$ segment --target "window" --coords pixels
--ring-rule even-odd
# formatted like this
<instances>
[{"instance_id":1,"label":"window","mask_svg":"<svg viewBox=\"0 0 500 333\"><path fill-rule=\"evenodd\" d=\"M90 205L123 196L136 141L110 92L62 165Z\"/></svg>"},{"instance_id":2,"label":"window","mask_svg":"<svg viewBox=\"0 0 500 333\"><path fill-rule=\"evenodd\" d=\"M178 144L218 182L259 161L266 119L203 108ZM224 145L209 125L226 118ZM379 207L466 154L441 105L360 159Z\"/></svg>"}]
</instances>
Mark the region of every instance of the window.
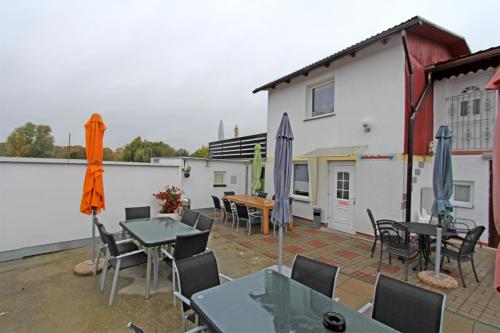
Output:
<instances>
[{"instance_id":1,"label":"window","mask_svg":"<svg viewBox=\"0 0 500 333\"><path fill-rule=\"evenodd\" d=\"M468 112L468 101L461 101L460 104L460 116L467 116Z\"/></svg>"},{"instance_id":2,"label":"window","mask_svg":"<svg viewBox=\"0 0 500 333\"><path fill-rule=\"evenodd\" d=\"M214 178L213 183L214 187L224 187L226 186L225 181L225 171L215 171L214 174Z\"/></svg>"},{"instance_id":3,"label":"window","mask_svg":"<svg viewBox=\"0 0 500 333\"><path fill-rule=\"evenodd\" d=\"M348 172L338 172L337 175L337 199L345 200L349 200L349 183L350 181L349 176L350 176Z\"/></svg>"},{"instance_id":4,"label":"window","mask_svg":"<svg viewBox=\"0 0 500 333\"><path fill-rule=\"evenodd\" d=\"M293 165L293 195L301 196L305 197L309 197L309 180L308 165L303 163L298 163Z\"/></svg>"},{"instance_id":5,"label":"window","mask_svg":"<svg viewBox=\"0 0 500 333\"><path fill-rule=\"evenodd\" d=\"M473 100L473 115L479 115L481 112L481 99L477 98Z\"/></svg>"},{"instance_id":6,"label":"window","mask_svg":"<svg viewBox=\"0 0 500 333\"><path fill-rule=\"evenodd\" d=\"M454 184L453 203L458 207L473 208L473 197L474 193L473 189L473 182L461 181L455 181Z\"/></svg>"},{"instance_id":7,"label":"window","mask_svg":"<svg viewBox=\"0 0 500 333\"><path fill-rule=\"evenodd\" d=\"M326 114L333 113L334 111L334 82L330 82L325 84L317 86L312 88L312 112L311 116L315 117Z\"/></svg>"}]
</instances>

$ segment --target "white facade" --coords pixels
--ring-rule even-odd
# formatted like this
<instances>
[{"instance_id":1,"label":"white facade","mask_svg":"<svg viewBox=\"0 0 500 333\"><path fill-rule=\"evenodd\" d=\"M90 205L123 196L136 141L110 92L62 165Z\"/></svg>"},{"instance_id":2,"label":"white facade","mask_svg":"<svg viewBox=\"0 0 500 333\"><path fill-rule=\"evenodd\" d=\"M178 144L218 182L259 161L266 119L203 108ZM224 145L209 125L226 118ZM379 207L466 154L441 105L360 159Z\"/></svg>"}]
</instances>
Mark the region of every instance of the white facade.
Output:
<instances>
[{"instance_id":1,"label":"white facade","mask_svg":"<svg viewBox=\"0 0 500 333\"><path fill-rule=\"evenodd\" d=\"M213 203L211 195L222 197L225 191L233 191L239 194L243 194L248 192L250 188L249 183L251 180L251 167L249 162L243 161L204 159L184 157L166 157L162 158L152 158L152 163L177 167L180 187L184 192L184 197L191 199L191 206L193 209L213 207ZM224 173L224 186L214 186L214 172L219 172ZM186 178L181 171L181 167L187 167L191 167L190 177Z\"/></svg>"},{"instance_id":2,"label":"white facade","mask_svg":"<svg viewBox=\"0 0 500 333\"><path fill-rule=\"evenodd\" d=\"M372 234L372 228L365 209L370 208L378 219L385 218L401 220L403 216L402 203L405 190L405 161L400 158L404 148L405 75L404 53L400 38L392 37L386 44L377 43L358 51L354 57L347 56L331 64L328 68L324 67L311 71L307 77L294 78L290 84L283 83L268 92L268 156L274 156L275 136L283 112L288 113L295 139L293 143L294 161L307 163L304 155L318 148L358 146L366 147L354 156L346 157L319 156L317 160L317 206L323 209L322 221L334 228L353 233L358 232ZM315 85L333 81L335 86L334 113L312 119L308 119L311 102L311 90ZM351 170L349 189L349 200L345 200L339 206L336 194L337 174L343 170ZM293 209L295 215L311 219L314 200L310 193L309 198L295 197ZM359 160L360 155L393 155L395 158L384 160ZM266 189L272 193L273 183L272 172L267 172L266 177ZM347 225L342 225L342 219L352 219ZM272 170L272 160L267 162L268 170ZM364 130L363 123L370 127L369 133Z\"/></svg>"},{"instance_id":3,"label":"white facade","mask_svg":"<svg viewBox=\"0 0 500 333\"><path fill-rule=\"evenodd\" d=\"M91 236L91 217L79 212L84 177L87 165L86 161L72 160L21 158L9 158L1 157L0 162L0 205L2 213L0 223L0 252L9 251L43 245L87 239ZM106 209L99 215L99 219L110 231L115 232L120 230L118 223L125 218L124 207L145 206L155 207L159 204L152 194L160 190L167 184L180 186L178 168L147 163L104 162L104 180Z\"/></svg>"}]
</instances>

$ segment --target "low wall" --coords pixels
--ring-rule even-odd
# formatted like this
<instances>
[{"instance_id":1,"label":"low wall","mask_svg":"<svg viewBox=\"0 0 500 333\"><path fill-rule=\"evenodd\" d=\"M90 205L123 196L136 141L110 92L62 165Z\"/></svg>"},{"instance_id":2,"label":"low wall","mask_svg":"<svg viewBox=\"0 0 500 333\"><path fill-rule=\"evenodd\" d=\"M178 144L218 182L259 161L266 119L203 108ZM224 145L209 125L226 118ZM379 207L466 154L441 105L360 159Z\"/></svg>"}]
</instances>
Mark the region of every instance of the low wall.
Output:
<instances>
[{"instance_id":1,"label":"low wall","mask_svg":"<svg viewBox=\"0 0 500 333\"><path fill-rule=\"evenodd\" d=\"M56 249L65 248L64 244L81 245L85 239L91 236L91 217L83 214L79 210L86 165L86 160L69 160L22 158L9 158L1 157L0 165L0 261L13 259L26 255L47 252L57 244ZM151 195L168 184L180 186L179 167L144 163L104 162L104 180L106 209L99 216L100 221L105 224L108 230L115 232L120 230L118 222L124 219L124 207L150 205L153 215L159 203Z\"/></svg>"}]
</instances>

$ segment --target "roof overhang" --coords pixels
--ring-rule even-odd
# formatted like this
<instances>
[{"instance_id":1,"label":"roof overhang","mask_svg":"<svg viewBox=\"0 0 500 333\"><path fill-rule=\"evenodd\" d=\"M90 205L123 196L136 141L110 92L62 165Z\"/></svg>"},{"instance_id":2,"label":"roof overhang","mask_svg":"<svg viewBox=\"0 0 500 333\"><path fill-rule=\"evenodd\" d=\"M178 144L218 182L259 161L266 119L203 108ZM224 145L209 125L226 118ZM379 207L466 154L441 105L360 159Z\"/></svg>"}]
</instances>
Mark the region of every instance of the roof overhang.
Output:
<instances>
[{"instance_id":1,"label":"roof overhang","mask_svg":"<svg viewBox=\"0 0 500 333\"><path fill-rule=\"evenodd\" d=\"M348 146L334 147L318 148L304 155L299 157L306 158L332 157L350 157L356 155L368 147L365 145L361 145L359 146Z\"/></svg>"}]
</instances>

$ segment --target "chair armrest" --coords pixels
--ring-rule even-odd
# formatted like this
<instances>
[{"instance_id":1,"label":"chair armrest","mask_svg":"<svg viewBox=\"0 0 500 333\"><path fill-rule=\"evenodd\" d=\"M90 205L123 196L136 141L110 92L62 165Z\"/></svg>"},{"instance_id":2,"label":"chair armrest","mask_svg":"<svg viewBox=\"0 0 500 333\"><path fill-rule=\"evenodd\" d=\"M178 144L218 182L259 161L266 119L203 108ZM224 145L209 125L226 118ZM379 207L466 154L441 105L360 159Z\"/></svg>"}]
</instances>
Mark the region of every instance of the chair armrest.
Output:
<instances>
[{"instance_id":1,"label":"chair armrest","mask_svg":"<svg viewBox=\"0 0 500 333\"><path fill-rule=\"evenodd\" d=\"M129 256L134 255L140 253L145 253L145 250L144 249L140 249L135 251L125 253L118 256L115 258L119 259Z\"/></svg>"},{"instance_id":2,"label":"chair armrest","mask_svg":"<svg viewBox=\"0 0 500 333\"><path fill-rule=\"evenodd\" d=\"M370 302L366 304L358 310L358 313L362 313L362 314L369 310L371 307L372 309L373 304Z\"/></svg>"},{"instance_id":3,"label":"chair armrest","mask_svg":"<svg viewBox=\"0 0 500 333\"><path fill-rule=\"evenodd\" d=\"M461 248L452 243L446 240L442 240L442 244L451 246L452 247L456 249L460 249Z\"/></svg>"},{"instance_id":4,"label":"chair armrest","mask_svg":"<svg viewBox=\"0 0 500 333\"><path fill-rule=\"evenodd\" d=\"M190 306L190 300L188 299L177 291L174 291L174 296L178 298L184 303L189 306Z\"/></svg>"},{"instance_id":5,"label":"chair armrest","mask_svg":"<svg viewBox=\"0 0 500 333\"><path fill-rule=\"evenodd\" d=\"M125 243L132 242L135 240L131 238L127 239L121 240L115 242L116 244L120 244Z\"/></svg>"},{"instance_id":6,"label":"chair armrest","mask_svg":"<svg viewBox=\"0 0 500 333\"><path fill-rule=\"evenodd\" d=\"M228 281L234 281L234 279L228 276L221 273L219 273L219 276L223 278Z\"/></svg>"},{"instance_id":7,"label":"chair armrest","mask_svg":"<svg viewBox=\"0 0 500 333\"><path fill-rule=\"evenodd\" d=\"M161 252L167 257L172 260L173 260L173 256L165 249L162 249Z\"/></svg>"},{"instance_id":8,"label":"chair armrest","mask_svg":"<svg viewBox=\"0 0 500 333\"><path fill-rule=\"evenodd\" d=\"M140 328L131 322L130 321L127 325L127 329L128 328L134 332L135 333L144 333L144 331Z\"/></svg>"},{"instance_id":9,"label":"chair armrest","mask_svg":"<svg viewBox=\"0 0 500 333\"><path fill-rule=\"evenodd\" d=\"M336 297L335 296L334 301L339 302L340 302L340 298Z\"/></svg>"},{"instance_id":10,"label":"chair armrest","mask_svg":"<svg viewBox=\"0 0 500 333\"><path fill-rule=\"evenodd\" d=\"M204 331L208 331L208 328L205 326L200 326L196 327L188 331L185 332L187 333L195 333Z\"/></svg>"}]
</instances>

